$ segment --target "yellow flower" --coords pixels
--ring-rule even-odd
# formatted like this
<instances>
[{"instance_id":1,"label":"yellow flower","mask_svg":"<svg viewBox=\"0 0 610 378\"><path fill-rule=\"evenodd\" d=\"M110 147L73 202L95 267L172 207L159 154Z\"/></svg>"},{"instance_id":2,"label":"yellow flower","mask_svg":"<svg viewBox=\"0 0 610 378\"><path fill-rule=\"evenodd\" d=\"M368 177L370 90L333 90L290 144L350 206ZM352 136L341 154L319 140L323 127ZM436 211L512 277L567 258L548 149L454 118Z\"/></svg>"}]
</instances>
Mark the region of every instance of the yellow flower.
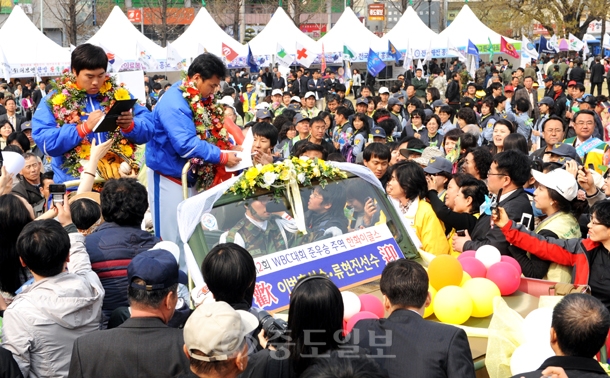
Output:
<instances>
[{"instance_id":1,"label":"yellow flower","mask_svg":"<svg viewBox=\"0 0 610 378\"><path fill-rule=\"evenodd\" d=\"M120 147L121 151L125 156L130 157L132 156L133 152L133 150L131 146L127 145L121 145Z\"/></svg>"},{"instance_id":2,"label":"yellow flower","mask_svg":"<svg viewBox=\"0 0 610 378\"><path fill-rule=\"evenodd\" d=\"M273 172L274 170L274 166L272 164L268 164L264 166L261 171L261 174L264 174L268 172Z\"/></svg>"},{"instance_id":3,"label":"yellow flower","mask_svg":"<svg viewBox=\"0 0 610 378\"><path fill-rule=\"evenodd\" d=\"M112 85L110 81L106 81L101 87L100 89L100 93L103 94L104 94L109 91L112 87ZM116 98L116 95L115 96Z\"/></svg>"},{"instance_id":4,"label":"yellow flower","mask_svg":"<svg viewBox=\"0 0 610 378\"><path fill-rule=\"evenodd\" d=\"M251 181L255 179L258 175L259 174L259 170L255 167L252 167L246 171L245 178L249 181Z\"/></svg>"},{"instance_id":5,"label":"yellow flower","mask_svg":"<svg viewBox=\"0 0 610 378\"><path fill-rule=\"evenodd\" d=\"M90 144L82 144L79 153L79 158L82 159L88 159L90 154Z\"/></svg>"},{"instance_id":6,"label":"yellow flower","mask_svg":"<svg viewBox=\"0 0 610 378\"><path fill-rule=\"evenodd\" d=\"M60 93L60 94L55 95L52 99L52 104L55 105L62 105L66 100L66 96Z\"/></svg>"},{"instance_id":7,"label":"yellow flower","mask_svg":"<svg viewBox=\"0 0 610 378\"><path fill-rule=\"evenodd\" d=\"M130 95L128 91L126 89L122 88L118 88L115 92L114 94L114 98L117 100L126 100L130 99Z\"/></svg>"}]
</instances>

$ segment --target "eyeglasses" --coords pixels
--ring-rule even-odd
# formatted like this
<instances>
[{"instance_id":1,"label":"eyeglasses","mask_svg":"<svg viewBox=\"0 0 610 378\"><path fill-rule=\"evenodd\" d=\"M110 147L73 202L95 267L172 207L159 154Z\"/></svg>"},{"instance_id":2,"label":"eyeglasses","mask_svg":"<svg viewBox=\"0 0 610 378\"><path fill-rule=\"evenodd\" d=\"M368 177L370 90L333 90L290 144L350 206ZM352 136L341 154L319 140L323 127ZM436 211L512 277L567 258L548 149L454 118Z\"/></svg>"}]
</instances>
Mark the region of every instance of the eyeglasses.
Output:
<instances>
[{"instance_id":1,"label":"eyeglasses","mask_svg":"<svg viewBox=\"0 0 610 378\"><path fill-rule=\"evenodd\" d=\"M491 173L489 171L487 175L490 176L507 176L506 174L498 173Z\"/></svg>"},{"instance_id":2,"label":"eyeglasses","mask_svg":"<svg viewBox=\"0 0 610 378\"><path fill-rule=\"evenodd\" d=\"M581 126L585 125L589 126L593 126L594 124L594 122L590 121L591 122L580 121L578 122L576 122L575 125Z\"/></svg>"},{"instance_id":3,"label":"eyeglasses","mask_svg":"<svg viewBox=\"0 0 610 378\"><path fill-rule=\"evenodd\" d=\"M591 219L590 222L590 224L595 225L601 225L605 227L609 227L608 226L595 220Z\"/></svg>"}]
</instances>

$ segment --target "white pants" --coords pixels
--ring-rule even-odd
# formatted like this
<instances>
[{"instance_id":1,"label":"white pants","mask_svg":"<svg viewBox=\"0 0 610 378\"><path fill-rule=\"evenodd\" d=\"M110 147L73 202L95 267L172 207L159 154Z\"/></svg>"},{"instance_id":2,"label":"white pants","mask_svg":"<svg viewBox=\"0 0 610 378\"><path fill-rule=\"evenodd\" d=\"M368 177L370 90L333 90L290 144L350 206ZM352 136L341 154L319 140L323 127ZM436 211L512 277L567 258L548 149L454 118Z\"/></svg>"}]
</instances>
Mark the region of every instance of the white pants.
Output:
<instances>
[{"instance_id":1,"label":"white pants","mask_svg":"<svg viewBox=\"0 0 610 378\"><path fill-rule=\"evenodd\" d=\"M321 112L322 110L323 112L325 108L324 105L324 99L323 98L316 100L316 101L315 105L317 109Z\"/></svg>"}]
</instances>

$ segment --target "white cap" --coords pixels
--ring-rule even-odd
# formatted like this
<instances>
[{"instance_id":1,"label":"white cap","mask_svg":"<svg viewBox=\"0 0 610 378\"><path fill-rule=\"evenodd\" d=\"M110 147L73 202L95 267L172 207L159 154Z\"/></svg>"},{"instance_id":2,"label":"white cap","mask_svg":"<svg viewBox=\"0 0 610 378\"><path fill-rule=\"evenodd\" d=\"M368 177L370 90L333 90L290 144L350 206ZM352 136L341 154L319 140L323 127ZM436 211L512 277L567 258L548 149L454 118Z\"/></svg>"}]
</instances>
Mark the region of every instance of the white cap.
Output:
<instances>
[{"instance_id":1,"label":"white cap","mask_svg":"<svg viewBox=\"0 0 610 378\"><path fill-rule=\"evenodd\" d=\"M183 330L184 341L190 357L198 360L210 362L227 360L242 347L246 336L258 327L259 323L257 317L247 311L235 310L225 302L214 302L208 303L207 301L195 309L188 319ZM194 354L194 350L201 352L206 355Z\"/></svg>"},{"instance_id":2,"label":"white cap","mask_svg":"<svg viewBox=\"0 0 610 378\"><path fill-rule=\"evenodd\" d=\"M381 87L378 92L380 94L386 93L389 94L390 92L388 88L386 87Z\"/></svg>"},{"instance_id":3,"label":"white cap","mask_svg":"<svg viewBox=\"0 0 610 378\"><path fill-rule=\"evenodd\" d=\"M219 104L225 105L233 107L234 105L234 99L230 96L224 96L223 98L218 101L218 105Z\"/></svg>"},{"instance_id":4,"label":"white cap","mask_svg":"<svg viewBox=\"0 0 610 378\"><path fill-rule=\"evenodd\" d=\"M556 169L545 174L536 170L531 171L532 175L538 183L548 188L556 191L568 201L572 201L577 197L578 187L576 180L572 174L563 169Z\"/></svg>"},{"instance_id":5,"label":"white cap","mask_svg":"<svg viewBox=\"0 0 610 378\"><path fill-rule=\"evenodd\" d=\"M272 92L272 96L277 95L282 95L283 93L281 89L274 89Z\"/></svg>"},{"instance_id":6,"label":"white cap","mask_svg":"<svg viewBox=\"0 0 610 378\"><path fill-rule=\"evenodd\" d=\"M292 98L291 96L290 102L296 101L295 102L301 103L301 100L299 96L293 96Z\"/></svg>"},{"instance_id":7,"label":"white cap","mask_svg":"<svg viewBox=\"0 0 610 378\"><path fill-rule=\"evenodd\" d=\"M306 93L304 97L304 98L308 98L312 96L315 97L315 93L311 91L310 91Z\"/></svg>"},{"instance_id":8,"label":"white cap","mask_svg":"<svg viewBox=\"0 0 610 378\"><path fill-rule=\"evenodd\" d=\"M270 106L267 102L260 102L260 103L256 105L255 109L258 110L267 110L271 107Z\"/></svg>"}]
</instances>

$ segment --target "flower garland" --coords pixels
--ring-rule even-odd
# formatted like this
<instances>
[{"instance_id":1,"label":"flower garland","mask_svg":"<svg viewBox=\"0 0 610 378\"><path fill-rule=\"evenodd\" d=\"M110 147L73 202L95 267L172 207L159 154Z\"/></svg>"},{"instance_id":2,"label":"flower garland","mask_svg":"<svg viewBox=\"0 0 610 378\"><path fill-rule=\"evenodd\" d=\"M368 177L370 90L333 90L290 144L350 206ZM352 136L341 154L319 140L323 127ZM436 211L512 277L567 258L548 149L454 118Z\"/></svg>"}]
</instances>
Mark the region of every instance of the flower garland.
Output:
<instances>
[{"instance_id":1,"label":"flower garland","mask_svg":"<svg viewBox=\"0 0 610 378\"><path fill-rule=\"evenodd\" d=\"M224 117L224 109L222 105L216 103L214 95L210 95L207 99L202 99L195 83L187 78L184 78L179 88L182 91L183 97L188 103L193 113L193 121L195 125L197 135L200 139L218 147L222 150L229 150L234 146L229 139L228 131L223 127ZM207 162L199 158L191 158L191 172L194 176L196 183L195 185L198 190L204 190L209 188L220 182L220 178L225 174L223 167Z\"/></svg>"},{"instance_id":2,"label":"flower garland","mask_svg":"<svg viewBox=\"0 0 610 378\"><path fill-rule=\"evenodd\" d=\"M61 76L51 83L51 88L54 93L46 100L60 128L65 124L76 124L77 128L82 127L83 123L81 116L87 115L85 111L86 104L86 91L79 88L76 83L76 79L73 73L66 72ZM107 77L98 94L97 99L100 104L102 111L107 112L117 100L123 100L131 98L129 92L123 84L117 85L113 77ZM91 146L90 141L85 137L79 145L64 154L65 160L63 166L71 176L79 176L84 168L81 162L89 159ZM114 140L110 150L129 162L134 160L137 148L135 144L126 139L118 129L116 131L108 133L108 138Z\"/></svg>"}]
</instances>

